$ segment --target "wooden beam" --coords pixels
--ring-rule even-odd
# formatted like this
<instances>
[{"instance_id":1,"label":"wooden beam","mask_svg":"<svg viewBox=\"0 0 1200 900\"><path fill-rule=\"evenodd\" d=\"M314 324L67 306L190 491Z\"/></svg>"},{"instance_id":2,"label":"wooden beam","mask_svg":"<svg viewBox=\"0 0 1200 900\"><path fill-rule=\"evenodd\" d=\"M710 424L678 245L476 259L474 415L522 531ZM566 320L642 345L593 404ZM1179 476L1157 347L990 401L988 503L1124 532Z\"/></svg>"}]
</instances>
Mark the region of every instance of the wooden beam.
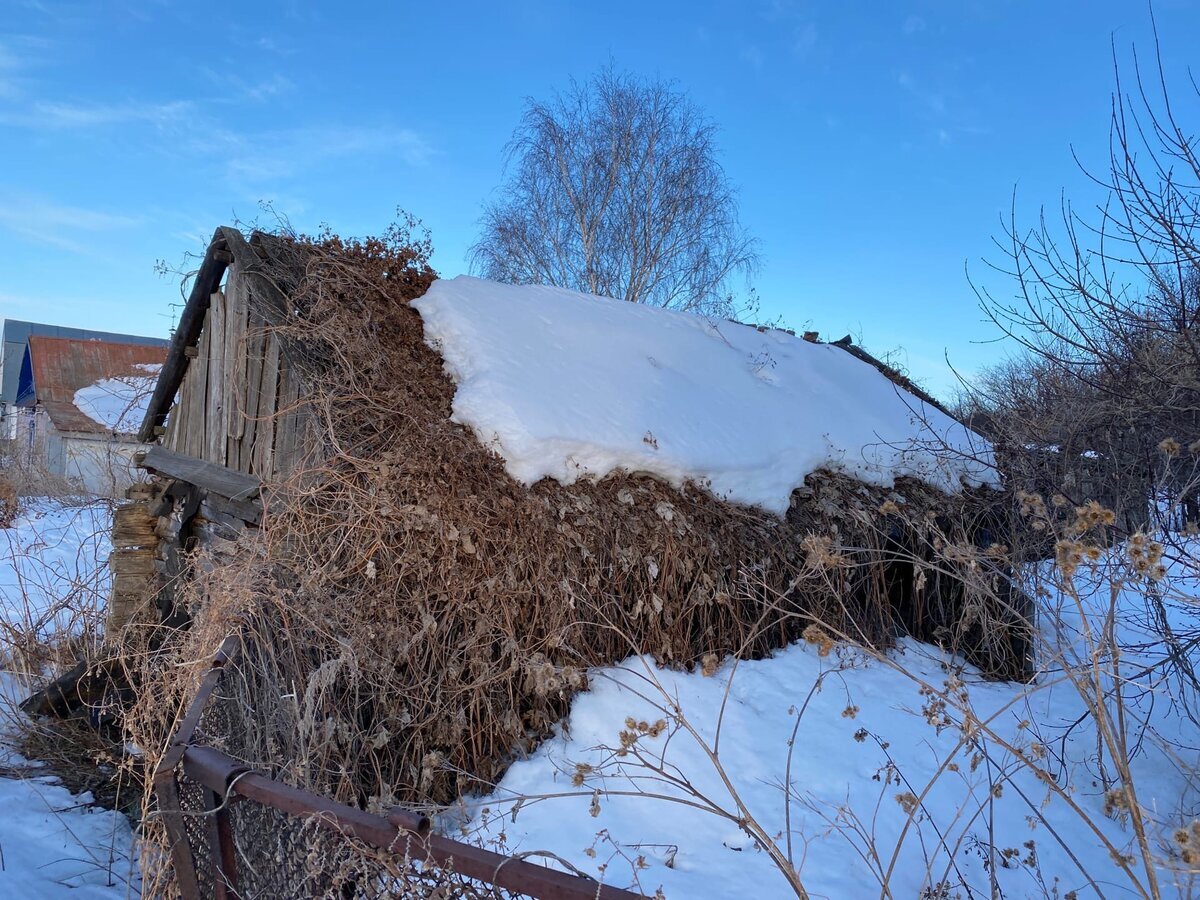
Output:
<instances>
[{"instance_id":1,"label":"wooden beam","mask_svg":"<svg viewBox=\"0 0 1200 900\"><path fill-rule=\"evenodd\" d=\"M155 428L163 425L175 396L182 382L190 361L187 349L195 345L201 333L211 296L218 288L232 257L228 243L228 234L234 230L220 227L215 232L204 259L194 279L190 296L171 339L167 359L161 370L144 420L139 431L138 438L142 443L151 443L155 438Z\"/></svg>"},{"instance_id":2,"label":"wooden beam","mask_svg":"<svg viewBox=\"0 0 1200 900\"><path fill-rule=\"evenodd\" d=\"M239 527L245 524L257 526L261 521L262 504L256 500L235 500L226 498L214 493L208 493L203 499L200 510L202 515L216 521L225 521L238 524Z\"/></svg>"},{"instance_id":3,"label":"wooden beam","mask_svg":"<svg viewBox=\"0 0 1200 900\"><path fill-rule=\"evenodd\" d=\"M148 450L138 463L143 469L183 481L230 500L249 500L258 496L262 482L257 477L233 470L227 467L171 451L156 444Z\"/></svg>"},{"instance_id":4,"label":"wooden beam","mask_svg":"<svg viewBox=\"0 0 1200 900\"><path fill-rule=\"evenodd\" d=\"M31 695L20 703L20 708L30 716L49 715L64 718L74 713L92 714L103 703L105 695L113 687L123 688L128 686L123 659L119 657L110 657L94 663L80 662L74 668Z\"/></svg>"}]
</instances>

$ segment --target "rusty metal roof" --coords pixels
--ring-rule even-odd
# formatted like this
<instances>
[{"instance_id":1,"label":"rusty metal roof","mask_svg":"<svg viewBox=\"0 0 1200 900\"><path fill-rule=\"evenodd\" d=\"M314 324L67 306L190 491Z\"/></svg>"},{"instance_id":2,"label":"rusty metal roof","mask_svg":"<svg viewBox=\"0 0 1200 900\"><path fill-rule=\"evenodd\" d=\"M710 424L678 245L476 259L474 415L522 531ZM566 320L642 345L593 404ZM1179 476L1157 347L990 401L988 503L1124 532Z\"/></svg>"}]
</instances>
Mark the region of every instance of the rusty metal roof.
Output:
<instances>
[{"instance_id":1,"label":"rusty metal roof","mask_svg":"<svg viewBox=\"0 0 1200 900\"><path fill-rule=\"evenodd\" d=\"M141 366L163 364L168 351L165 347L68 338L55 338L31 335L22 373L22 383L29 376L33 396L24 396L18 401L23 405L42 404L57 430L67 432L105 433L106 429L75 406L73 397L77 391L104 379L145 374Z\"/></svg>"},{"instance_id":2,"label":"rusty metal roof","mask_svg":"<svg viewBox=\"0 0 1200 900\"><path fill-rule=\"evenodd\" d=\"M169 340L162 338L85 329L67 326L5 318L3 322L0 350L0 405L15 405L21 368L26 354L28 338L33 335L52 337L82 339L166 347Z\"/></svg>"}]
</instances>

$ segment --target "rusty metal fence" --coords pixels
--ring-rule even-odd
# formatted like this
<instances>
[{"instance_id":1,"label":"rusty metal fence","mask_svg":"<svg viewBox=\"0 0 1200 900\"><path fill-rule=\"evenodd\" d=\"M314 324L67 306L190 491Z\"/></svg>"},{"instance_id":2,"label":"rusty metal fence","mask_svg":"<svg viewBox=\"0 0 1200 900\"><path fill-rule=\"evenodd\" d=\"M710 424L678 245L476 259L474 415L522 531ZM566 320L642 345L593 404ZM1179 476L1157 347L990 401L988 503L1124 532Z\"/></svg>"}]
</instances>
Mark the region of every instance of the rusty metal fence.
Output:
<instances>
[{"instance_id":1,"label":"rusty metal fence","mask_svg":"<svg viewBox=\"0 0 1200 900\"><path fill-rule=\"evenodd\" d=\"M325 897L347 900L399 897L426 898L539 898L543 900L645 900L639 895L432 833L427 817L398 808L383 817L344 805L257 773L211 745L208 736L221 731L221 705L212 701L239 643L231 637L219 649L155 774L154 787L160 814L166 826L178 889L184 900Z\"/></svg>"}]
</instances>

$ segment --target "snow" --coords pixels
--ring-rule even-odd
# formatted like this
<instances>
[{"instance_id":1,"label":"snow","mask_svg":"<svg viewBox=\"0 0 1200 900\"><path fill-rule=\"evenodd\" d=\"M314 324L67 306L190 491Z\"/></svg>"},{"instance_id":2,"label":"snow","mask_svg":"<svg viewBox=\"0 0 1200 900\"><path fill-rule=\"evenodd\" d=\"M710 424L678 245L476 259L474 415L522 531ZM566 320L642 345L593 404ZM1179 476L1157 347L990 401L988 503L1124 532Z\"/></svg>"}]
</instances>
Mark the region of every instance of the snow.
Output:
<instances>
[{"instance_id":1,"label":"snow","mask_svg":"<svg viewBox=\"0 0 1200 900\"><path fill-rule=\"evenodd\" d=\"M565 484L622 470L652 473L677 486L690 479L731 500L783 514L804 477L825 466L889 487L896 476L913 476L946 490L993 481L989 448L963 426L896 386L881 373L837 347L806 342L789 334L547 287L507 285L461 276L436 282L414 305L423 318L427 342L438 351L457 386L452 414L501 455L511 476L528 485L548 476Z\"/></svg>"},{"instance_id":2,"label":"snow","mask_svg":"<svg viewBox=\"0 0 1200 900\"><path fill-rule=\"evenodd\" d=\"M133 433L142 425L161 368L161 364L138 364L134 373L100 380L75 392L73 402L78 409L94 421L112 432Z\"/></svg>"},{"instance_id":3,"label":"snow","mask_svg":"<svg viewBox=\"0 0 1200 900\"><path fill-rule=\"evenodd\" d=\"M122 898L139 895L133 835L128 820L118 812L95 808L90 794L74 795L42 769L41 763L23 758L13 747L26 721L17 704L30 690L26 678L0 670L0 773L0 858L0 897ZM0 529L0 627L5 641L45 640L81 629L84 619L101 614L107 593L108 506L102 502L75 506L60 500L32 499L10 528Z\"/></svg>"},{"instance_id":4,"label":"snow","mask_svg":"<svg viewBox=\"0 0 1200 900\"><path fill-rule=\"evenodd\" d=\"M78 504L46 499L28 500L11 528L0 529L0 620L23 635L45 639L54 633L77 630L83 615L98 615L107 601L109 577L106 563L109 551L110 507L104 500Z\"/></svg>"},{"instance_id":5,"label":"snow","mask_svg":"<svg viewBox=\"0 0 1200 900\"><path fill-rule=\"evenodd\" d=\"M513 764L491 797L467 801L466 834L509 852L549 851L609 883L678 898L773 897L795 896L765 850L736 825L739 815L752 814L783 853L791 838L791 858L811 896L879 897L885 872L892 897L1065 896L1094 896L1097 884L1108 897L1136 895L1099 835L1139 865L1132 832L1120 816L1106 814L1103 770L1095 721L1059 666L1044 671L1035 685L983 682L968 666L960 676L983 739L968 747L956 712L947 723L923 686L944 690L954 661L933 647L907 639L884 658L842 646L822 657L818 647L801 642L759 662L725 662L712 674L665 671L642 657L590 673L590 690L574 698L566 723L530 757ZM1199 801L1194 776L1199 760L1194 721L1182 715L1185 694L1163 673L1164 652L1146 621L1158 609L1177 627L1195 621L1200 582L1177 566L1172 571L1178 599L1155 602L1151 593L1128 585L1118 598L1116 617L1131 735L1138 736L1133 768L1140 806L1148 811L1155 852L1162 862L1175 829L1192 821ZM1108 597L1105 578L1084 574L1082 607L1055 593L1046 602L1044 639L1061 651L1064 662L1082 664L1088 658L1082 623L1096 629ZM642 735L635 746L665 776L683 775L728 816L682 804L679 798L696 799L628 756L615 755L630 720L668 723L659 735ZM1165 896L1186 896L1189 882L1177 860L1157 869ZM1063 790L1050 790L1013 749L1035 758ZM715 745L731 783L725 786L708 752ZM947 893L921 893L941 881Z\"/></svg>"},{"instance_id":6,"label":"snow","mask_svg":"<svg viewBox=\"0 0 1200 900\"><path fill-rule=\"evenodd\" d=\"M22 758L10 745L20 720L16 704L25 691L25 685L7 673L0 673L0 705L4 706L0 720L0 766L4 771L22 773L23 777L0 777L0 897L67 897L85 899L138 897L139 876L134 850L134 838L128 820L119 812L93 807L90 794L73 795L52 776L38 773L39 764Z\"/></svg>"}]
</instances>

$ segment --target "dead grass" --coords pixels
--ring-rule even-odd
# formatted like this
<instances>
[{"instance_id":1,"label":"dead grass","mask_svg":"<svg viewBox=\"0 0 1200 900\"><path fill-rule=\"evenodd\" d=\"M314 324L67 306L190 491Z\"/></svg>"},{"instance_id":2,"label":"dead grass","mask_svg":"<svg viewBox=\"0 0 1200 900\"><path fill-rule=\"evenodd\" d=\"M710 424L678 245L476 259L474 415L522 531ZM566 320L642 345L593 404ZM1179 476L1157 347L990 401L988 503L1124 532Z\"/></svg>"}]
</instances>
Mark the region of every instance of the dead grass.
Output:
<instances>
[{"instance_id":1,"label":"dead grass","mask_svg":"<svg viewBox=\"0 0 1200 900\"><path fill-rule=\"evenodd\" d=\"M11 526L18 515L20 507L19 498L16 486L8 476L0 476L0 528L6 528Z\"/></svg>"},{"instance_id":2,"label":"dead grass","mask_svg":"<svg viewBox=\"0 0 1200 900\"><path fill-rule=\"evenodd\" d=\"M27 452L22 452L14 447L15 441L0 440L0 467L3 471L0 481L8 488L0 488L0 495L10 492L16 497L19 505L20 498L49 497L71 502L87 503L94 498L66 477L50 473L40 460L30 459ZM1 523L0 527L8 527Z\"/></svg>"},{"instance_id":3,"label":"dead grass","mask_svg":"<svg viewBox=\"0 0 1200 900\"><path fill-rule=\"evenodd\" d=\"M43 765L24 774L55 775L72 794L90 792L97 806L120 811L136 823L140 817L145 774L141 759L124 753L120 742L111 732L98 730L93 723L78 718L62 719L44 717L24 723L15 749L25 758L36 760Z\"/></svg>"}]
</instances>

